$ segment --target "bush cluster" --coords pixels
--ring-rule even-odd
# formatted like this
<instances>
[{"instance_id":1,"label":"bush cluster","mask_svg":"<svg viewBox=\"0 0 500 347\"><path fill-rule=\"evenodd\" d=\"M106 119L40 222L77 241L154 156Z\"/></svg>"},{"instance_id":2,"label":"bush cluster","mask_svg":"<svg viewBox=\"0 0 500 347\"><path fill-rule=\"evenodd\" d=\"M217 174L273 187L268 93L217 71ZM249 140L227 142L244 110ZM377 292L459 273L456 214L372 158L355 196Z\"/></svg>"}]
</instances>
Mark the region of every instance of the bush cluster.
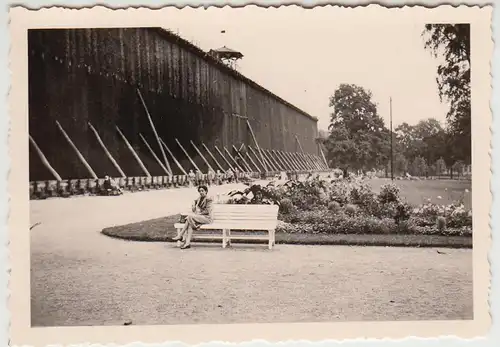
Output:
<instances>
[{"instance_id":1,"label":"bush cluster","mask_svg":"<svg viewBox=\"0 0 500 347\"><path fill-rule=\"evenodd\" d=\"M467 227L449 227L442 229L435 223L422 225L419 221L411 218L397 225L392 218L378 218L370 216L360 216L352 217L345 214L338 214L329 218L318 219L312 222L309 217L305 220L283 223L278 226L277 231L288 233L313 233L336 234L400 234L433 235L456 236L468 236L472 235L471 229Z\"/></svg>"},{"instance_id":2,"label":"bush cluster","mask_svg":"<svg viewBox=\"0 0 500 347\"><path fill-rule=\"evenodd\" d=\"M265 187L254 185L243 191L233 192L228 194L234 198L228 203L253 204L271 203L280 205L279 219L283 222L278 229L284 232L354 234L398 234L453 235L470 235L472 228L472 213L459 201L447 206L428 203L418 206L413 206L401 199L399 187L392 183L383 185L377 195L368 184L361 178L354 177L347 180L333 180L329 182L317 177L306 181L291 180L282 185L276 186L269 184Z\"/></svg>"}]
</instances>

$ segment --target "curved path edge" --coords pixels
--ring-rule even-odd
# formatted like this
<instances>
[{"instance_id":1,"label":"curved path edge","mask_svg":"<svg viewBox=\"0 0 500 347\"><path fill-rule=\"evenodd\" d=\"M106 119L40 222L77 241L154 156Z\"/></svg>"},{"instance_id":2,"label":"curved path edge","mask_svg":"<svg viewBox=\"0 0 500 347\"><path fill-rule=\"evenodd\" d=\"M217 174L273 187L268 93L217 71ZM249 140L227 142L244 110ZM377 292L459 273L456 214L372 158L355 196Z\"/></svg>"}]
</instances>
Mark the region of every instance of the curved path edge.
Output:
<instances>
[{"instance_id":1,"label":"curved path edge","mask_svg":"<svg viewBox=\"0 0 500 347\"><path fill-rule=\"evenodd\" d=\"M368 246L409 247L446 248L459 248L472 249L473 245L472 237L465 236L419 235L384 235L350 234L294 234L276 233L276 244L303 245L319 245ZM101 231L102 234L112 238L130 241L141 242L173 242L169 236L157 236L153 237L146 235L122 235L112 232L112 228L106 228ZM232 240L233 244L262 244L266 243L265 241L253 240ZM221 241L217 239L201 239L194 242L199 243L216 243Z\"/></svg>"}]
</instances>

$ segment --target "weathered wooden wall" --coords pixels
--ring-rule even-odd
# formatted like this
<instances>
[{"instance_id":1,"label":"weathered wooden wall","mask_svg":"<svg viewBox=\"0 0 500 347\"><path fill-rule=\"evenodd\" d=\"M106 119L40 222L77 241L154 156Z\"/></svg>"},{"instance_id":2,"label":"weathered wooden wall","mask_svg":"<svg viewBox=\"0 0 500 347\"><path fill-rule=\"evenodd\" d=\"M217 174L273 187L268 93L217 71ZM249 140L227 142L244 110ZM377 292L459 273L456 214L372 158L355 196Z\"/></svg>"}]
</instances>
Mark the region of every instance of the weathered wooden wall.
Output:
<instances>
[{"instance_id":1,"label":"weathered wooden wall","mask_svg":"<svg viewBox=\"0 0 500 347\"><path fill-rule=\"evenodd\" d=\"M140 89L161 137L187 170L192 168L175 141L179 140L204 171L206 166L189 143L192 139L197 146L204 142L211 150L216 145L230 149L234 145L254 145L244 119L238 116L248 117L260 146L264 148L293 152L298 151L295 135L299 138L305 152L318 155L317 147L314 140L317 136L317 120L308 115L222 64L185 40L163 30L154 28L114 28L110 29L46 29L29 31L29 132L55 169L64 179L90 177L55 125L58 120L99 176L118 174L98 144L87 122L93 123L108 148L128 176L144 175L114 128L116 124L136 149L152 175L165 175L142 143L138 133L142 133L161 158L160 151L135 88ZM53 179L30 146L30 180ZM170 162L175 173L180 173L174 163Z\"/></svg>"}]
</instances>

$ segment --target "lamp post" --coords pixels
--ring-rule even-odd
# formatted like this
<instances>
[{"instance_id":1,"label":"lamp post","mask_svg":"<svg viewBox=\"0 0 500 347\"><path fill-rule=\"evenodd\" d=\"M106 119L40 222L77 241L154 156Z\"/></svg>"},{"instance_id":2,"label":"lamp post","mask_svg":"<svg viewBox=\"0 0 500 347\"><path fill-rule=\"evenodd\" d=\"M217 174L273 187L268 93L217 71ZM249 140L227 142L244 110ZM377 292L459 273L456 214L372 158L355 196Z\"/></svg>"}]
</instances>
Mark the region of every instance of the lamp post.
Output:
<instances>
[{"instance_id":1,"label":"lamp post","mask_svg":"<svg viewBox=\"0 0 500 347\"><path fill-rule=\"evenodd\" d=\"M391 172L391 181L395 180L394 179L393 158L393 134L392 115L392 97L390 97L390 152Z\"/></svg>"}]
</instances>

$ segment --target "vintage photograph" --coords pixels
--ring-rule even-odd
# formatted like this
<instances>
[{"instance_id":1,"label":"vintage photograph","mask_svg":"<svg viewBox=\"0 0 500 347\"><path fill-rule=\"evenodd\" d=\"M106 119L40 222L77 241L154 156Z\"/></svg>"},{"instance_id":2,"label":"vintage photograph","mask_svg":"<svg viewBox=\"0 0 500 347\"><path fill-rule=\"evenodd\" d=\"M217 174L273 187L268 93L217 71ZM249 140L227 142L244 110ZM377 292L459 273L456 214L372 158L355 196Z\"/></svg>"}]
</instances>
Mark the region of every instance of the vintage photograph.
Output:
<instances>
[{"instance_id":1,"label":"vintage photograph","mask_svg":"<svg viewBox=\"0 0 500 347\"><path fill-rule=\"evenodd\" d=\"M150 21L120 21L116 12L108 25L35 25L26 29L26 133L23 137L27 167L22 175L29 222L27 233L29 253L29 325L33 328L167 326L271 323L472 322L485 316L477 307L486 304L475 289L477 275L488 271L487 262L481 262L482 271L476 273L475 263L479 237L489 238L488 220L476 225L477 201L483 199L487 207L490 197L474 197L487 185L474 153L487 151L474 124L491 122L486 93L474 104L474 76L489 72L489 59L474 38L492 33L476 30L474 18L489 18L490 10L447 7L449 13L471 13L453 20L420 14L434 11L416 7L398 11L379 7L357 8L323 7L304 9L297 6L264 9L253 6L241 8L164 8ZM91 9L81 15L92 17Z\"/></svg>"}]
</instances>

